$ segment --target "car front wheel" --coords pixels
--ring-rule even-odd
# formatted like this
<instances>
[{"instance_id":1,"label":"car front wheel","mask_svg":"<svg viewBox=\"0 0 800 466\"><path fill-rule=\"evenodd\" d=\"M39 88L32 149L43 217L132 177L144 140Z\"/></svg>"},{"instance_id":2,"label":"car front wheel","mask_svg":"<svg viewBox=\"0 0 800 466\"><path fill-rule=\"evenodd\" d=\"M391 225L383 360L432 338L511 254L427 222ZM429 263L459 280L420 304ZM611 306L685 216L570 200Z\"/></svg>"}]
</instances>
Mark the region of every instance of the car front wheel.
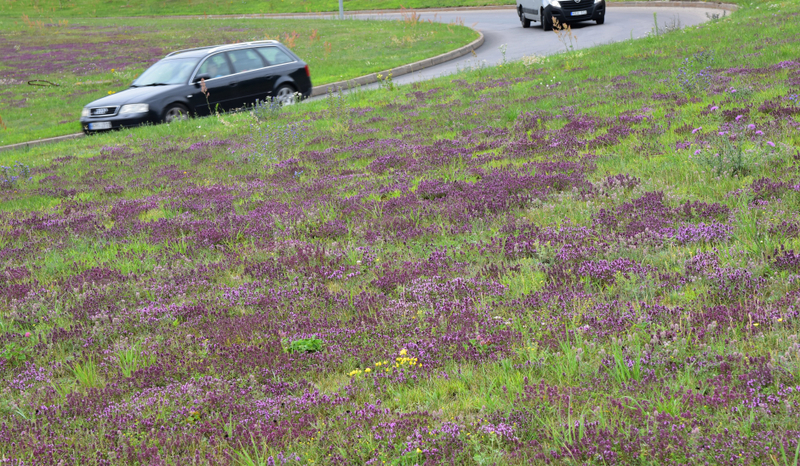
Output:
<instances>
[{"instance_id":1,"label":"car front wheel","mask_svg":"<svg viewBox=\"0 0 800 466\"><path fill-rule=\"evenodd\" d=\"M596 24L600 25L604 24L604 17L599 17L601 18L596 19Z\"/></svg>"},{"instance_id":2,"label":"car front wheel","mask_svg":"<svg viewBox=\"0 0 800 466\"><path fill-rule=\"evenodd\" d=\"M294 88L288 85L281 85L275 93L275 100L281 105L293 105L296 101L295 92Z\"/></svg>"},{"instance_id":3,"label":"car front wheel","mask_svg":"<svg viewBox=\"0 0 800 466\"><path fill-rule=\"evenodd\" d=\"M541 15L542 19L542 27L544 31L552 31L553 27L553 19L552 14L549 13L545 11L542 11Z\"/></svg>"},{"instance_id":4,"label":"car front wheel","mask_svg":"<svg viewBox=\"0 0 800 466\"><path fill-rule=\"evenodd\" d=\"M163 118L164 122L169 123L175 121L184 120L188 119L189 114L188 109L184 106L180 104L172 104L165 110Z\"/></svg>"}]
</instances>

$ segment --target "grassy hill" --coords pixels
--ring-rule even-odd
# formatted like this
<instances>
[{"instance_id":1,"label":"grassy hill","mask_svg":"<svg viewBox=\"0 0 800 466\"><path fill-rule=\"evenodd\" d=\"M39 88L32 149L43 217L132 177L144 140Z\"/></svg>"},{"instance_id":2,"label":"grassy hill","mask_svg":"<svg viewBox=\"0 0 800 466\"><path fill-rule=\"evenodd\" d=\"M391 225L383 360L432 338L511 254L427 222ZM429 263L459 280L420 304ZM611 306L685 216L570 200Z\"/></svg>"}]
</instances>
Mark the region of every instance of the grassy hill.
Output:
<instances>
[{"instance_id":1,"label":"grassy hill","mask_svg":"<svg viewBox=\"0 0 800 466\"><path fill-rule=\"evenodd\" d=\"M421 83L332 97L274 112L226 115L94 137L0 156L7 177L0 192L0 430L0 455L19 464L617 464L797 464L800 369L800 208L800 5L776 1L686 30L544 58L536 57Z\"/></svg>"}]
</instances>

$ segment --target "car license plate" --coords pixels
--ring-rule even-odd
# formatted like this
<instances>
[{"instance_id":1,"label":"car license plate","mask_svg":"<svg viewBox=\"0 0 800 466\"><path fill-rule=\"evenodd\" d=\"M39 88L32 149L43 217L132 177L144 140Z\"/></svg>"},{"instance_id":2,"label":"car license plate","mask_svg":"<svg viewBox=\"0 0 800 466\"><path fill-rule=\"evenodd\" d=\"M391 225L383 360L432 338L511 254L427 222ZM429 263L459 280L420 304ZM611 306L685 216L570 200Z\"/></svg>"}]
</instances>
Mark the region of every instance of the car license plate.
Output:
<instances>
[{"instance_id":1,"label":"car license plate","mask_svg":"<svg viewBox=\"0 0 800 466\"><path fill-rule=\"evenodd\" d=\"M587 13L587 11L586 10L582 10L580 11L575 11L571 12L571 16L577 16L586 15Z\"/></svg>"},{"instance_id":2,"label":"car license plate","mask_svg":"<svg viewBox=\"0 0 800 466\"><path fill-rule=\"evenodd\" d=\"M112 125L111 122L96 122L94 123L89 123L89 130L96 130L111 129Z\"/></svg>"}]
</instances>

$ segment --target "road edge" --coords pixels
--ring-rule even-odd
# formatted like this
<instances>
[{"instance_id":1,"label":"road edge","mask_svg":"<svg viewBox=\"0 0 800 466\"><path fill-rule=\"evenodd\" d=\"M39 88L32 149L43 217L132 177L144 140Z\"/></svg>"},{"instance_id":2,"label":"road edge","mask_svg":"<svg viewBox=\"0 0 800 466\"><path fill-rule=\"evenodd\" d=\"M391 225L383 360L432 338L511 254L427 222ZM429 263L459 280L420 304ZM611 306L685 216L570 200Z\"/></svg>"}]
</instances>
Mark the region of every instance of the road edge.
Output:
<instances>
[{"instance_id":1,"label":"road edge","mask_svg":"<svg viewBox=\"0 0 800 466\"><path fill-rule=\"evenodd\" d=\"M85 135L82 133L74 133L68 135L58 136L30 141L12 144L10 145L0 146L0 152L11 150L20 149L24 149L33 146L49 143L61 142L63 141L80 138Z\"/></svg>"},{"instance_id":2,"label":"road edge","mask_svg":"<svg viewBox=\"0 0 800 466\"><path fill-rule=\"evenodd\" d=\"M484 34L477 30L479 37L470 43L451 51L426 59L415 62L390 69L373 73L348 80L335 82L313 87L311 96L313 97L326 94L337 90L350 89L360 86L374 83L380 81L379 75L385 77L391 75L392 78L415 72L427 68L447 62L473 52L478 48L482 46L485 40Z\"/></svg>"}]
</instances>

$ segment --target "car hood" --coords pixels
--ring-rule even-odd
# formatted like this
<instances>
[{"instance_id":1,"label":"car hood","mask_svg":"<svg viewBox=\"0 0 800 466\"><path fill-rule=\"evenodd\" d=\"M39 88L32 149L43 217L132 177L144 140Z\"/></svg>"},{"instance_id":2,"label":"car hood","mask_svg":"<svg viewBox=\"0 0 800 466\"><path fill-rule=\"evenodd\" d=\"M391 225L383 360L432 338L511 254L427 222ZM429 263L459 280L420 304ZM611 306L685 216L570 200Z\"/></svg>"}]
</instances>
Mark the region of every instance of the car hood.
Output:
<instances>
[{"instance_id":1,"label":"car hood","mask_svg":"<svg viewBox=\"0 0 800 466\"><path fill-rule=\"evenodd\" d=\"M143 87L136 88L132 87L120 92L115 93L92 102L86 105L86 107L119 106L131 103L148 103L152 99L159 96L173 91L178 87L186 86L186 84L174 84L170 85Z\"/></svg>"}]
</instances>

